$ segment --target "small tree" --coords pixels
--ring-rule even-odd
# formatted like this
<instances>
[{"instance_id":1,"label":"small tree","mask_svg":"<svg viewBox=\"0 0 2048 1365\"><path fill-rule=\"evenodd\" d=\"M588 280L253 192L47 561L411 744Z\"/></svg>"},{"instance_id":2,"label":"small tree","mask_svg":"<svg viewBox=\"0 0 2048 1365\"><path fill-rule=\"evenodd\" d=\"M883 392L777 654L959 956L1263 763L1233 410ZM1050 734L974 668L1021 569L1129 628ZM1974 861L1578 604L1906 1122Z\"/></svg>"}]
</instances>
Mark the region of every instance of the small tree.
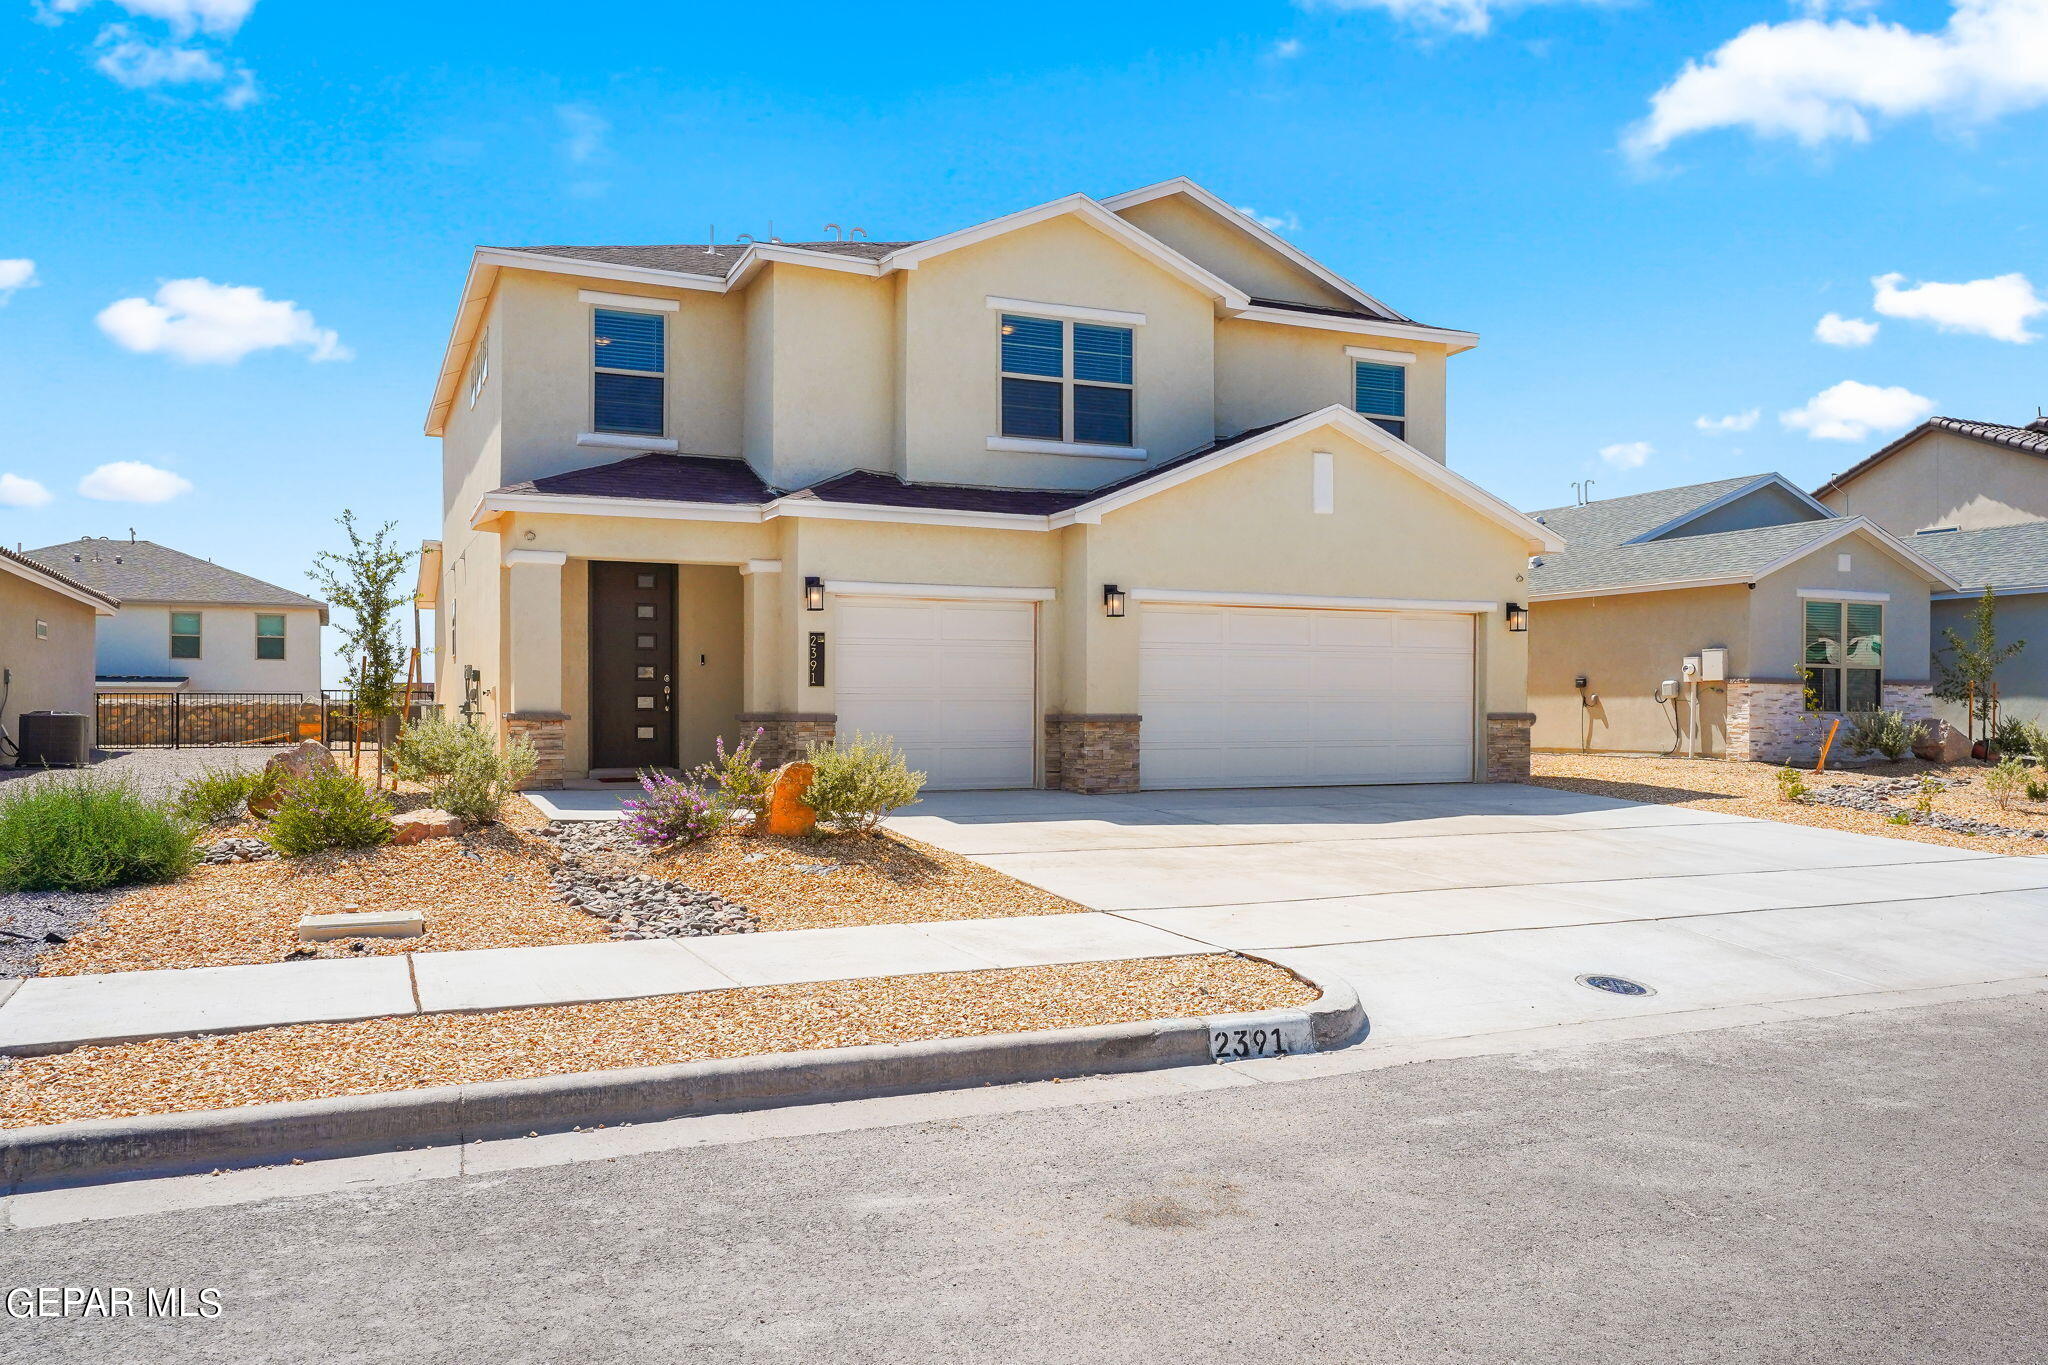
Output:
<instances>
[{"instance_id":1,"label":"small tree","mask_svg":"<svg viewBox=\"0 0 2048 1365\"><path fill-rule=\"evenodd\" d=\"M1975 731L1989 739L1995 702L1993 684L1998 667L2022 651L2026 643L2020 639L2001 646L1996 633L1996 597L1989 586L1973 608L1967 633L1950 628L1943 630L1949 648L1935 658L1938 674L1934 696L1953 703L1969 703Z\"/></svg>"},{"instance_id":2,"label":"small tree","mask_svg":"<svg viewBox=\"0 0 2048 1365\"><path fill-rule=\"evenodd\" d=\"M397 546L392 537L396 522L387 522L367 537L359 530L353 512L345 509L337 520L349 539L346 553L317 552L310 575L334 604L349 613L349 623L341 627L344 651L361 659L356 684L357 713L378 726L401 707L404 668L399 615L409 599L399 586L413 555Z\"/></svg>"}]
</instances>

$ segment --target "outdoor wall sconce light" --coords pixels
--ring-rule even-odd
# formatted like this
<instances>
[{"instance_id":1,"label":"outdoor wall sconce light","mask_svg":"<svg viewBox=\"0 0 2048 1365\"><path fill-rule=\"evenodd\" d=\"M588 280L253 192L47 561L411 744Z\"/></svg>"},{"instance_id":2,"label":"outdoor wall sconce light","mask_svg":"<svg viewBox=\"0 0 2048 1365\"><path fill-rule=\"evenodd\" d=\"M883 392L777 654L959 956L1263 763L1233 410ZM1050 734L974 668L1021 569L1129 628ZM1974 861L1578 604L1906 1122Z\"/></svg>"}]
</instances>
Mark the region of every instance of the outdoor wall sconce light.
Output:
<instances>
[{"instance_id":1,"label":"outdoor wall sconce light","mask_svg":"<svg viewBox=\"0 0 2048 1365\"><path fill-rule=\"evenodd\" d=\"M804 578L804 610L813 612L822 611L824 607L824 583L823 578L812 576Z\"/></svg>"},{"instance_id":2,"label":"outdoor wall sconce light","mask_svg":"<svg viewBox=\"0 0 2048 1365\"><path fill-rule=\"evenodd\" d=\"M1125 617L1126 611L1126 594L1120 586L1112 584L1103 588L1103 603L1106 616L1113 618Z\"/></svg>"},{"instance_id":3,"label":"outdoor wall sconce light","mask_svg":"<svg viewBox=\"0 0 2048 1365\"><path fill-rule=\"evenodd\" d=\"M1528 608L1521 603L1509 602L1506 606L1505 614L1507 630L1518 633L1526 632L1528 628Z\"/></svg>"}]
</instances>

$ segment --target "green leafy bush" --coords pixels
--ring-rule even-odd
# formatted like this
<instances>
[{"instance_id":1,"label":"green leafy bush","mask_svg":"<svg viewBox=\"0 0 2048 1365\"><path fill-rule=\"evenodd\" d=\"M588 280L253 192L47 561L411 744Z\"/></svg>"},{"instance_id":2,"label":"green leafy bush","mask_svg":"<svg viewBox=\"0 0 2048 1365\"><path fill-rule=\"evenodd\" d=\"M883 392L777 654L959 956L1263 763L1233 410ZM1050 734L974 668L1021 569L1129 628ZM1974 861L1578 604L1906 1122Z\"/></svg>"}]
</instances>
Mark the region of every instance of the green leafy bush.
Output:
<instances>
[{"instance_id":1,"label":"green leafy bush","mask_svg":"<svg viewBox=\"0 0 2048 1365\"><path fill-rule=\"evenodd\" d=\"M173 802L173 809L184 818L204 824L222 823L234 819L240 812L258 777L258 770L209 765L183 784Z\"/></svg>"},{"instance_id":2,"label":"green leafy bush","mask_svg":"<svg viewBox=\"0 0 2048 1365\"><path fill-rule=\"evenodd\" d=\"M1912 816L1906 812L1897 812L1887 817L1887 823L1892 825L1905 826L1912 824Z\"/></svg>"},{"instance_id":3,"label":"green leafy bush","mask_svg":"<svg viewBox=\"0 0 2048 1365\"><path fill-rule=\"evenodd\" d=\"M1847 741L1854 754L1865 755L1874 751L1880 753L1888 760L1896 761L1910 753L1926 729L1924 722L1908 719L1902 710L1879 710L1852 714L1847 717L1849 728Z\"/></svg>"},{"instance_id":4,"label":"green leafy bush","mask_svg":"<svg viewBox=\"0 0 2048 1365\"><path fill-rule=\"evenodd\" d=\"M1775 771L1775 775L1780 800L1795 801L1807 794L1809 789L1803 780L1803 775L1787 762Z\"/></svg>"},{"instance_id":5,"label":"green leafy bush","mask_svg":"<svg viewBox=\"0 0 2048 1365\"><path fill-rule=\"evenodd\" d=\"M815 767L814 778L803 799L817 812L819 821L841 831L871 833L890 812L916 802L927 777L909 768L904 753L885 737L870 737L857 733L843 743L809 745L805 759Z\"/></svg>"},{"instance_id":6,"label":"green leafy bush","mask_svg":"<svg viewBox=\"0 0 2048 1365\"><path fill-rule=\"evenodd\" d=\"M301 856L333 849L359 849L379 846L393 838L389 802L380 794L372 794L355 776L338 771L318 771L306 779L289 784L281 804L272 812L264 838L283 856Z\"/></svg>"},{"instance_id":7,"label":"green leafy bush","mask_svg":"<svg viewBox=\"0 0 2048 1365\"><path fill-rule=\"evenodd\" d=\"M531 774L537 762L537 754L523 738L513 738L501 751L488 744L468 746L456 756L453 766L433 785L431 799L436 806L459 816L474 826L497 821L505 800Z\"/></svg>"},{"instance_id":8,"label":"green leafy bush","mask_svg":"<svg viewBox=\"0 0 2048 1365\"><path fill-rule=\"evenodd\" d=\"M488 752L494 747L491 737L476 726L435 716L403 726L393 742L392 767L399 779L427 784L454 771L465 756L480 750Z\"/></svg>"},{"instance_id":9,"label":"green leafy bush","mask_svg":"<svg viewBox=\"0 0 2048 1365\"><path fill-rule=\"evenodd\" d=\"M91 891L130 883L170 881L188 872L197 861L196 827L163 804L148 800L128 784L87 772L68 779L33 783L21 792L0 799L0 890Z\"/></svg>"},{"instance_id":10,"label":"green leafy bush","mask_svg":"<svg viewBox=\"0 0 2048 1365\"><path fill-rule=\"evenodd\" d=\"M2009 757L2002 760L1984 776L1986 793L1996 800L2002 810L2009 809L2011 803L2025 792L2032 775L2028 766L2016 758Z\"/></svg>"},{"instance_id":11,"label":"green leafy bush","mask_svg":"<svg viewBox=\"0 0 2048 1365\"><path fill-rule=\"evenodd\" d=\"M2048 763L2048 725L2009 718L2000 720L1992 743L2002 757L2009 756L2030 755Z\"/></svg>"},{"instance_id":12,"label":"green leafy bush","mask_svg":"<svg viewBox=\"0 0 2048 1365\"><path fill-rule=\"evenodd\" d=\"M2048 802L2048 779L2029 779L2025 785L2026 796L2029 801L2039 803Z\"/></svg>"}]
</instances>

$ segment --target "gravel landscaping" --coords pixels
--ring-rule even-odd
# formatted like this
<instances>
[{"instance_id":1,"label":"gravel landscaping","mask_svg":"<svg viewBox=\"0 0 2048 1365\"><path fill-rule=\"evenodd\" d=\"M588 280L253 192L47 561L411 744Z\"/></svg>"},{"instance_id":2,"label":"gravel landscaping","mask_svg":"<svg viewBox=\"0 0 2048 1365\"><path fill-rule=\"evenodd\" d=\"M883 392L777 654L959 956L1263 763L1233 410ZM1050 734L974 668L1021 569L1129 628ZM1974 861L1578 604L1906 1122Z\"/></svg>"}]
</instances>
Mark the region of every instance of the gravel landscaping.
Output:
<instances>
[{"instance_id":1,"label":"gravel landscaping","mask_svg":"<svg viewBox=\"0 0 2048 1365\"><path fill-rule=\"evenodd\" d=\"M1531 784L1649 803L1679 805L1756 818L1950 846L2003 855L2048 855L2048 805L2020 802L2005 811L1983 791L1984 765L1964 764L1945 767L1913 759L1801 774L1810 796L1796 803L1780 799L1776 765L1615 755L1540 753L1533 755ZM1939 781L1931 814L1915 810L1923 778ZM1911 823L1891 823L1903 812Z\"/></svg>"},{"instance_id":2,"label":"gravel landscaping","mask_svg":"<svg viewBox=\"0 0 2048 1365\"><path fill-rule=\"evenodd\" d=\"M0 799L15 789L12 784L65 780L69 776L86 772L131 782L146 796L161 798L174 795L187 781L208 767L260 769L271 757L287 750L273 747L225 748L147 749L120 751L94 751L98 759L88 769L0 768Z\"/></svg>"},{"instance_id":3,"label":"gravel landscaping","mask_svg":"<svg viewBox=\"0 0 2048 1365\"><path fill-rule=\"evenodd\" d=\"M1049 966L734 989L644 999L480 1013L447 1013L80 1048L57 1056L18 1059L0 1079L0 1128L239 1106L750 1055L1251 1011L1307 1004L1317 990L1279 967L1230 954L1191 957Z\"/></svg>"}]
</instances>

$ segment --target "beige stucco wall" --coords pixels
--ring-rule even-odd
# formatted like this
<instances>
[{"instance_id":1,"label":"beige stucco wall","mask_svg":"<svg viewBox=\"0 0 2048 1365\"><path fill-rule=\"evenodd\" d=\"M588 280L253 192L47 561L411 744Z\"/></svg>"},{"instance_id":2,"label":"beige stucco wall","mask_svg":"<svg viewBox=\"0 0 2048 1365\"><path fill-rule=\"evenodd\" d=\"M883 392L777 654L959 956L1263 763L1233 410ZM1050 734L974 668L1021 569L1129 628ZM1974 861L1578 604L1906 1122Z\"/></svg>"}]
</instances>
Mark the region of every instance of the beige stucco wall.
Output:
<instances>
[{"instance_id":1,"label":"beige stucco wall","mask_svg":"<svg viewBox=\"0 0 2048 1365\"><path fill-rule=\"evenodd\" d=\"M1672 724L1688 733L1693 723L1689 698L1661 705L1653 695L1661 679L1680 680L1682 659L1708 646L1728 648L1730 677L1750 675L1749 588L1738 586L1627 594L1532 604L1529 634L1529 708L1537 717L1531 739L1534 749L1659 753L1671 751L1680 743ZM1702 753L1721 754L1725 741L1725 690L1712 683L1700 687ZM1599 704L1587 708L1572 682L1582 673Z\"/></svg>"},{"instance_id":2,"label":"beige stucco wall","mask_svg":"<svg viewBox=\"0 0 2048 1365\"><path fill-rule=\"evenodd\" d=\"M795 489L851 468L894 469L896 325L894 281L776 264L748 286L747 411L761 435L748 430L747 458L771 485Z\"/></svg>"},{"instance_id":3,"label":"beige stucco wall","mask_svg":"<svg viewBox=\"0 0 2048 1365\"><path fill-rule=\"evenodd\" d=\"M1924 682L1930 678L1929 632L1930 592L1937 586L1895 558L1872 538L1859 534L1842 539L1759 581L1753 594L1750 651L1755 677L1785 679L1796 677L1803 649L1803 619L1799 591L1841 589L1891 594L1884 611L1884 672L1886 682ZM1839 554L1849 554L1851 567L1846 573L1837 568Z\"/></svg>"},{"instance_id":4,"label":"beige stucco wall","mask_svg":"<svg viewBox=\"0 0 2048 1365\"><path fill-rule=\"evenodd\" d=\"M0 566L0 667L11 671L12 679L0 706L0 724L19 739L19 716L25 711L60 710L94 716L94 687L95 609L20 575L8 567ZM36 639L37 621L47 623L47 638Z\"/></svg>"},{"instance_id":5,"label":"beige stucco wall","mask_svg":"<svg viewBox=\"0 0 2048 1365\"><path fill-rule=\"evenodd\" d=\"M1406 441L1441 462L1445 461L1447 352L1443 346L1415 341L1224 318L1216 324L1216 431L1225 436L1331 405L1350 408L1354 400L1354 360L1345 350L1352 346L1412 352L1417 359L1406 367Z\"/></svg>"},{"instance_id":6,"label":"beige stucco wall","mask_svg":"<svg viewBox=\"0 0 2048 1365\"><path fill-rule=\"evenodd\" d=\"M1357 302L1324 282L1320 278L1260 244L1201 205L1183 196L1169 195L1119 211L1121 216L1199 265L1253 296L1331 307L1355 308Z\"/></svg>"},{"instance_id":7,"label":"beige stucco wall","mask_svg":"<svg viewBox=\"0 0 2048 1365\"><path fill-rule=\"evenodd\" d=\"M1970 530L2048 518L2048 460L1939 430L1928 432L1854 480L1846 488L1823 496L1822 501L1842 514L1864 516L1896 535L1910 535L1927 528L1948 527Z\"/></svg>"}]
</instances>

